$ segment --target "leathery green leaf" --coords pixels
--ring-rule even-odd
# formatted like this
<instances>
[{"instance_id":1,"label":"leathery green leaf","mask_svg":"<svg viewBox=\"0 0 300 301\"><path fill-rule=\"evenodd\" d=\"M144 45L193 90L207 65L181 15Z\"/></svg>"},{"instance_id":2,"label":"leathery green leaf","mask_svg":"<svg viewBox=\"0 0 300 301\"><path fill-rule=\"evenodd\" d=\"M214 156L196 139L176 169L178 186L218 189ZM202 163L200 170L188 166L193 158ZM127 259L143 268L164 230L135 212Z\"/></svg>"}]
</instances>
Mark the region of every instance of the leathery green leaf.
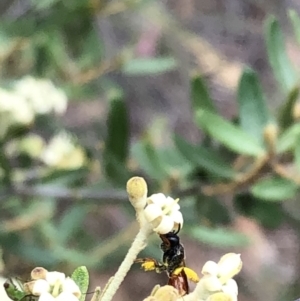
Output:
<instances>
[{"instance_id":1,"label":"leathery green leaf","mask_svg":"<svg viewBox=\"0 0 300 301\"><path fill-rule=\"evenodd\" d=\"M107 124L107 137L105 143L104 157L105 169L106 173L111 179L116 180L120 177L120 171L117 165L124 166L126 162L128 154L129 148L129 122L128 118L126 105L120 94L114 93L110 98L110 107L108 115Z\"/></svg>"},{"instance_id":2,"label":"leathery green leaf","mask_svg":"<svg viewBox=\"0 0 300 301\"><path fill-rule=\"evenodd\" d=\"M299 45L300 43L300 18L297 12L296 11L291 9L288 12L289 17L293 26L294 34Z\"/></svg>"},{"instance_id":3,"label":"leathery green leaf","mask_svg":"<svg viewBox=\"0 0 300 301\"><path fill-rule=\"evenodd\" d=\"M191 227L193 228L188 229L187 234L197 240L201 242L212 246L221 247L230 247L245 246L249 244L250 242L246 235L238 232L222 228L210 228L203 226Z\"/></svg>"},{"instance_id":4,"label":"leathery green leaf","mask_svg":"<svg viewBox=\"0 0 300 301\"><path fill-rule=\"evenodd\" d=\"M189 143L180 137L175 135L174 140L175 145L184 158L193 164L194 167L201 167L205 169L209 172L215 175L226 178L232 178L235 176L235 172L230 165L223 161L220 155L213 150L200 146L196 146Z\"/></svg>"},{"instance_id":5,"label":"leathery green leaf","mask_svg":"<svg viewBox=\"0 0 300 301\"><path fill-rule=\"evenodd\" d=\"M300 134L298 134L298 135L295 142L296 142L295 144L294 155L295 163L298 170L299 172L300 170Z\"/></svg>"},{"instance_id":6,"label":"leathery green leaf","mask_svg":"<svg viewBox=\"0 0 300 301\"><path fill-rule=\"evenodd\" d=\"M82 301L84 301L86 297L86 293L89 285L89 273L86 267L87 266L79 266L81 267L77 267L72 274L71 277L78 286L82 294L79 300Z\"/></svg>"},{"instance_id":7,"label":"leathery green leaf","mask_svg":"<svg viewBox=\"0 0 300 301\"><path fill-rule=\"evenodd\" d=\"M196 121L199 126L206 132L233 151L242 154L253 156L260 156L264 154L264 150L254 138L244 131L238 127L234 125L220 116L208 111L201 110L196 113Z\"/></svg>"},{"instance_id":8,"label":"leathery green leaf","mask_svg":"<svg viewBox=\"0 0 300 301\"><path fill-rule=\"evenodd\" d=\"M297 123L291 126L282 133L279 137L276 147L277 153L283 153L287 151L293 150L296 144L297 138L300 134L300 123Z\"/></svg>"},{"instance_id":9,"label":"leathery green leaf","mask_svg":"<svg viewBox=\"0 0 300 301\"><path fill-rule=\"evenodd\" d=\"M245 68L239 83L238 92L239 118L242 129L262 144L263 142L263 132L265 127L268 123L269 119L269 113L260 83L256 74L251 68Z\"/></svg>"},{"instance_id":10,"label":"leathery green leaf","mask_svg":"<svg viewBox=\"0 0 300 301\"><path fill-rule=\"evenodd\" d=\"M282 87L284 93L289 93L294 87L298 81L298 77L290 61L286 52L285 43L281 29L279 23L274 16L270 16L267 20L265 24L265 36L268 55L269 61L278 82Z\"/></svg>"},{"instance_id":11,"label":"leathery green leaf","mask_svg":"<svg viewBox=\"0 0 300 301\"><path fill-rule=\"evenodd\" d=\"M289 180L287 179L276 177L272 177L264 179L259 181L251 187L251 193L257 198L267 201L284 201L288 199L292 198L296 195L297 191L297 185Z\"/></svg>"},{"instance_id":12,"label":"leathery green leaf","mask_svg":"<svg viewBox=\"0 0 300 301\"><path fill-rule=\"evenodd\" d=\"M204 109L208 110L212 112L216 112L216 109L210 96L206 85L203 79L200 75L195 75L191 80L191 93L192 105L195 112L199 109Z\"/></svg>"}]
</instances>

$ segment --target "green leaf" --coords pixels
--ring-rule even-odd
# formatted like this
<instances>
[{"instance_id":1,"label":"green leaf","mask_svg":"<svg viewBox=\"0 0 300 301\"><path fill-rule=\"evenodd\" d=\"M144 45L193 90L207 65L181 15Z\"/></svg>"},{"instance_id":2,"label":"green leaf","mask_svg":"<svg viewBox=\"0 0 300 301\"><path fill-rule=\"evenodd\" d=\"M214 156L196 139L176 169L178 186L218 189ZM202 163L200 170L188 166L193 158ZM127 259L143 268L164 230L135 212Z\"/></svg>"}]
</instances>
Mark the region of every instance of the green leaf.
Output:
<instances>
[{"instance_id":1,"label":"green leaf","mask_svg":"<svg viewBox=\"0 0 300 301\"><path fill-rule=\"evenodd\" d=\"M238 91L239 118L242 129L262 144L263 142L263 132L265 127L268 123L269 119L269 114L265 99L262 90L261 86L256 73L250 68L245 68L239 84Z\"/></svg>"},{"instance_id":2,"label":"green leaf","mask_svg":"<svg viewBox=\"0 0 300 301\"><path fill-rule=\"evenodd\" d=\"M170 71L175 69L177 66L176 60L172 57L160 57L156 58L136 58L128 61L123 65L122 70L126 75L153 75Z\"/></svg>"},{"instance_id":3,"label":"green leaf","mask_svg":"<svg viewBox=\"0 0 300 301\"><path fill-rule=\"evenodd\" d=\"M264 149L247 133L221 117L220 116L205 110L202 110L196 113L196 121L198 125L215 139L219 141L233 151L242 154L254 156L258 156L263 155Z\"/></svg>"},{"instance_id":4,"label":"green leaf","mask_svg":"<svg viewBox=\"0 0 300 301\"><path fill-rule=\"evenodd\" d=\"M283 212L281 207L281 203L275 202L267 202L254 197L251 193L247 192L236 194L233 201L234 208L238 214L240 214L249 218L254 219L259 222L262 226L267 228L274 229L278 228L283 221L284 221L284 217Z\"/></svg>"},{"instance_id":5,"label":"green leaf","mask_svg":"<svg viewBox=\"0 0 300 301\"><path fill-rule=\"evenodd\" d=\"M251 188L251 193L257 198L268 201L283 201L294 197L297 193L297 185L289 180L277 177L271 177L269 178L260 180L254 184Z\"/></svg>"},{"instance_id":6,"label":"green leaf","mask_svg":"<svg viewBox=\"0 0 300 301\"><path fill-rule=\"evenodd\" d=\"M202 226L195 226L197 227L192 227L188 229L185 233L195 239L203 243L216 247L238 247L245 246L249 244L249 239L243 234L234 231L221 228L210 228Z\"/></svg>"},{"instance_id":7,"label":"green leaf","mask_svg":"<svg viewBox=\"0 0 300 301\"><path fill-rule=\"evenodd\" d=\"M295 148L294 152L295 164L299 172L300 170L300 134L298 134L298 135L295 142Z\"/></svg>"},{"instance_id":8,"label":"green leaf","mask_svg":"<svg viewBox=\"0 0 300 301\"><path fill-rule=\"evenodd\" d=\"M265 36L268 55L269 61L278 82L282 87L284 93L289 93L295 86L298 80L297 75L287 55L285 46L285 42L279 23L274 16L270 16L267 20L265 24Z\"/></svg>"},{"instance_id":9,"label":"green leaf","mask_svg":"<svg viewBox=\"0 0 300 301\"><path fill-rule=\"evenodd\" d=\"M175 145L181 154L190 162L196 167L201 167L205 169L209 172L215 175L225 178L234 178L235 172L230 165L223 161L221 156L213 150L204 147L192 145L179 136L175 135L174 140Z\"/></svg>"},{"instance_id":10,"label":"green leaf","mask_svg":"<svg viewBox=\"0 0 300 301\"><path fill-rule=\"evenodd\" d=\"M132 156L138 163L145 172L152 178L158 180L162 180L168 178L167 166L159 154L149 141L146 140L135 143L132 149Z\"/></svg>"},{"instance_id":11,"label":"green leaf","mask_svg":"<svg viewBox=\"0 0 300 301\"><path fill-rule=\"evenodd\" d=\"M290 9L288 12L288 14L293 26L295 36L298 43L299 45L300 43L300 19L298 13L294 10Z\"/></svg>"},{"instance_id":12,"label":"green leaf","mask_svg":"<svg viewBox=\"0 0 300 301\"><path fill-rule=\"evenodd\" d=\"M129 122L128 118L126 105L124 101L120 95L116 94L110 96L110 107L108 115L107 126L107 137L105 143L105 150L103 155L104 161L105 171L108 177L113 180L117 180L119 178L120 174L119 170L116 166L125 166L127 160L129 148Z\"/></svg>"},{"instance_id":13,"label":"green leaf","mask_svg":"<svg viewBox=\"0 0 300 301\"><path fill-rule=\"evenodd\" d=\"M278 110L278 119L279 125L281 129L285 129L291 125L293 124L294 119L293 114L293 110L296 102L297 102L299 95L299 89L300 88L296 87L289 92L287 97L283 104L282 104Z\"/></svg>"},{"instance_id":14,"label":"green leaf","mask_svg":"<svg viewBox=\"0 0 300 301\"><path fill-rule=\"evenodd\" d=\"M280 154L288 151L293 150L296 144L297 138L300 134L300 123L297 123L291 126L287 129L280 135L276 145L277 153Z\"/></svg>"},{"instance_id":15,"label":"green leaf","mask_svg":"<svg viewBox=\"0 0 300 301\"><path fill-rule=\"evenodd\" d=\"M212 112L216 112L216 109L210 96L207 88L203 79L200 75L195 75L191 80L191 94L192 104L194 112L196 112L200 109L204 109Z\"/></svg>"},{"instance_id":16,"label":"green leaf","mask_svg":"<svg viewBox=\"0 0 300 301\"><path fill-rule=\"evenodd\" d=\"M79 266L81 267L77 267L72 274L71 277L78 286L82 294L79 300L82 301L84 301L86 297L86 295L85 295L88 289L89 283L89 273L86 266Z\"/></svg>"}]
</instances>

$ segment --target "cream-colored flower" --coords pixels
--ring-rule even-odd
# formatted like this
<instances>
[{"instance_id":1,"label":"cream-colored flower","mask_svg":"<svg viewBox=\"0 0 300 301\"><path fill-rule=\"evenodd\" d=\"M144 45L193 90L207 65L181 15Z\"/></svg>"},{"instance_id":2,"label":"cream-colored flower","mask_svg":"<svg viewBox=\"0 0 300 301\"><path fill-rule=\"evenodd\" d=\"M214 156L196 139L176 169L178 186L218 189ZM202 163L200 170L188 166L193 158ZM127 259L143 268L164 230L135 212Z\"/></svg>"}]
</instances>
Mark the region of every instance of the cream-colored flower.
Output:
<instances>
[{"instance_id":1,"label":"cream-colored flower","mask_svg":"<svg viewBox=\"0 0 300 301\"><path fill-rule=\"evenodd\" d=\"M154 194L147 198L147 204L148 204L144 210L144 214L147 221L151 223L154 231L160 234L165 234L175 229L176 231L180 227L182 228L183 223L183 219L178 202L178 201L170 197L166 197L163 193L157 193L159 194Z\"/></svg>"},{"instance_id":2,"label":"cream-colored flower","mask_svg":"<svg viewBox=\"0 0 300 301\"><path fill-rule=\"evenodd\" d=\"M60 169L75 169L79 168L85 164L86 158L84 151L80 145L77 145L73 142L71 136L64 132L61 132L53 137L45 148L41 156L42 161L49 166Z\"/></svg>"},{"instance_id":3,"label":"cream-colored flower","mask_svg":"<svg viewBox=\"0 0 300 301\"><path fill-rule=\"evenodd\" d=\"M13 91L8 91L0 88L0 112L1 118L5 118L10 124L22 124L27 125L33 122L34 118L34 113L31 107L27 103L25 98L17 94Z\"/></svg>"},{"instance_id":4,"label":"cream-colored flower","mask_svg":"<svg viewBox=\"0 0 300 301\"><path fill-rule=\"evenodd\" d=\"M53 272L48 272L46 275L46 281L52 286L58 283L63 284L66 278L64 273L59 272L55 271L51 271Z\"/></svg>"},{"instance_id":5,"label":"cream-colored flower","mask_svg":"<svg viewBox=\"0 0 300 301\"><path fill-rule=\"evenodd\" d=\"M242 262L239 254L232 253L228 253L221 257L218 263L213 261L209 261L205 263L202 269L202 274L204 275L200 280L195 290L195 294L201 299L208 301L236 301L238 293L238 287L236 281L232 277L239 273L242 266Z\"/></svg>"},{"instance_id":6,"label":"cream-colored flower","mask_svg":"<svg viewBox=\"0 0 300 301\"><path fill-rule=\"evenodd\" d=\"M34 111L38 114L47 114L53 111L56 113L61 114L65 112L67 107L67 97L63 91L55 87L51 81L46 79L39 79L27 76L16 83L15 88L16 93L25 98Z\"/></svg>"}]
</instances>

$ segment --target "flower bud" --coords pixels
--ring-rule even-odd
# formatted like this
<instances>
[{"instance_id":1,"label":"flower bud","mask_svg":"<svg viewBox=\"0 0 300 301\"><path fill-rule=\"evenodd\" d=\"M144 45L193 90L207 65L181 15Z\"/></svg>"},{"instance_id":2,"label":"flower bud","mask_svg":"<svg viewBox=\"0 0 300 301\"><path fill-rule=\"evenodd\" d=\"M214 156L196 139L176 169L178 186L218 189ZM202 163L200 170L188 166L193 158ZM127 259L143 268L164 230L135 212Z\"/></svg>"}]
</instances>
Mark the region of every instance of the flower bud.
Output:
<instances>
[{"instance_id":1,"label":"flower bud","mask_svg":"<svg viewBox=\"0 0 300 301\"><path fill-rule=\"evenodd\" d=\"M217 276L218 274L218 272L219 268L217 263L213 261L207 261L204 265L202 269L202 272L200 272L204 275L208 275Z\"/></svg>"},{"instance_id":2,"label":"flower bud","mask_svg":"<svg viewBox=\"0 0 300 301\"><path fill-rule=\"evenodd\" d=\"M147 186L146 182L143 178L139 177L132 177L127 183L127 194L128 192L129 199L132 205L136 210L140 210L144 208L146 206L147 190Z\"/></svg>"},{"instance_id":3,"label":"flower bud","mask_svg":"<svg viewBox=\"0 0 300 301\"><path fill-rule=\"evenodd\" d=\"M31 278L34 280L41 279L45 279L48 272L45 268L41 267L38 267L34 268L31 272Z\"/></svg>"},{"instance_id":4,"label":"flower bud","mask_svg":"<svg viewBox=\"0 0 300 301\"><path fill-rule=\"evenodd\" d=\"M232 253L228 253L221 257L221 258L218 264L220 281L224 284L225 283L230 279L239 273L242 267L242 262L239 254Z\"/></svg>"}]
</instances>

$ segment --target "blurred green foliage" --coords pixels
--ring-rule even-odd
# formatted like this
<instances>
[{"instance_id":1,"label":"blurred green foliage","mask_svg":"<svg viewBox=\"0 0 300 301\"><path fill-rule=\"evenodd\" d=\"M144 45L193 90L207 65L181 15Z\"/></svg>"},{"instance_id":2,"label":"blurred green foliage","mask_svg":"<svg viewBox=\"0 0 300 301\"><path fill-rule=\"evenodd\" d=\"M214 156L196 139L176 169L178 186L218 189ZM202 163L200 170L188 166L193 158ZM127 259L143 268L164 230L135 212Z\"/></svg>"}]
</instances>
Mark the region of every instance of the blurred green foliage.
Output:
<instances>
[{"instance_id":1,"label":"blurred green foliage","mask_svg":"<svg viewBox=\"0 0 300 301\"><path fill-rule=\"evenodd\" d=\"M244 246L249 242L245 236L225 228L233 222L234 216L241 215L251 217L266 227L277 228L287 213L280 203L297 197L300 184L300 140L299 78L288 57L282 32L277 20L272 16L266 20L265 38L269 60L282 95L283 104L275 113L270 111L259 79L255 71L246 66L241 77L237 92L238 116L228 121L219 114L201 74L193 75L190 80L190 95L195 123L206 137L197 144L192 144L183 137L174 134L171 145L157 145L149 131L137 141L131 141L128 110L123 91L111 81L105 92L108 103L108 111L106 123L106 134L101 137L104 147L96 150L80 144L75 135L68 133L60 139L72 143L65 156L53 166L39 155L34 155L23 145L31 133L46 133L47 139L63 129L53 113L41 114L36 112L31 124L10 124L0 140L0 199L1 203L0 244L8 263L14 255L18 260L51 267L61 264L82 265L104 268L110 265L104 260L107 255L118 257L126 241L115 237L99 242L86 228L84 224L89 215L101 206L116 204L124 206L124 213L134 218L134 213L126 201L125 184L130 177L137 174L146 177L153 192L160 190L175 197L180 196L186 223L184 233L201 242L220 247ZM97 7L93 1L77 1L35 0L27 14L16 22L1 19L0 36L0 45L4 47L0 72L3 86L12 89L19 78L27 74L49 78L64 89L70 97L89 97L96 79L109 80L101 77L110 70L118 70L127 75L153 75L177 68L177 63L172 56L159 56L149 59L134 58L134 50L128 47L109 62L105 60L103 44L93 24L95 14L104 15L110 11L109 4ZM294 26L295 36L299 40L299 16L292 10L289 15ZM229 196L233 206L226 205L223 201L223 195ZM300 217L294 215L290 218L299 223ZM134 5L136 1L126 1L127 5ZM28 146L30 150L36 147L35 143ZM92 174L98 181L90 181ZM58 152L64 147L60 146L53 153ZM71 35L75 31L81 35ZM94 172L100 166L101 171ZM72 165L79 160L80 164Z\"/></svg>"}]
</instances>

